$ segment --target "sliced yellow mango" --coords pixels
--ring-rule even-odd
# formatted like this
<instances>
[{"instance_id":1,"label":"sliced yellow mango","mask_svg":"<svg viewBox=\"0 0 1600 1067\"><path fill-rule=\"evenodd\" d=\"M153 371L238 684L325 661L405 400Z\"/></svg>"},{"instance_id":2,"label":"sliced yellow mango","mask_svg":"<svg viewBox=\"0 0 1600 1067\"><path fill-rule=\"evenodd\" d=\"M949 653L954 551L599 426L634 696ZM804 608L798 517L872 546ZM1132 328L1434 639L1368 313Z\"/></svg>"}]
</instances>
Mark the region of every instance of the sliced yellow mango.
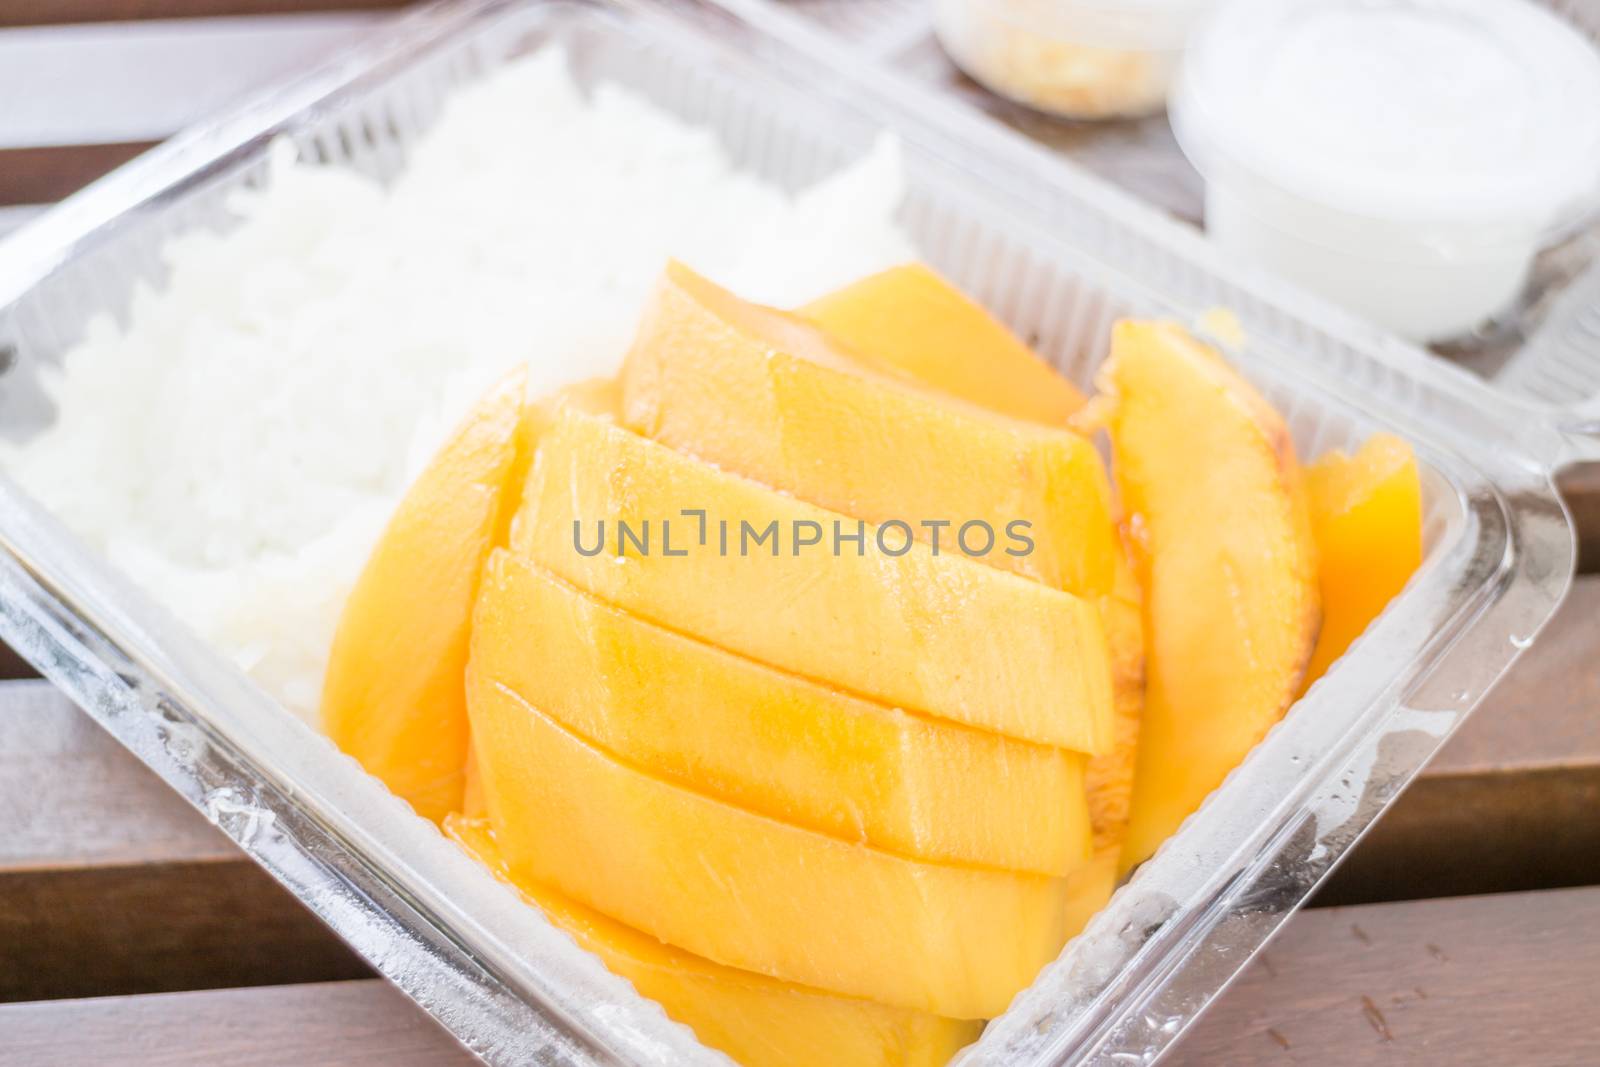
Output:
<instances>
[{"instance_id":1,"label":"sliced yellow mango","mask_svg":"<svg viewBox=\"0 0 1600 1067\"><path fill-rule=\"evenodd\" d=\"M854 282L799 309L800 314L867 359L893 367L934 388L1013 417L1059 428L1085 401L1080 393L983 307L923 263L907 263Z\"/></svg>"},{"instance_id":2,"label":"sliced yellow mango","mask_svg":"<svg viewBox=\"0 0 1600 1067\"><path fill-rule=\"evenodd\" d=\"M1102 627L1094 603L955 555L933 556L926 546L764 488L627 431L604 412L591 411L567 396L544 430L512 536L513 548L581 588L639 616L784 670L829 682L872 699L1015 737L1092 754L1111 745L1110 672ZM619 521L638 535L651 524L654 549L647 554L622 536ZM835 530L865 539L833 554ZM607 532L603 551L589 555L601 519ZM705 537L701 544L697 517L683 515L684 509L704 511Z\"/></svg>"},{"instance_id":3,"label":"sliced yellow mango","mask_svg":"<svg viewBox=\"0 0 1600 1067\"><path fill-rule=\"evenodd\" d=\"M913 857L1062 875L1083 864L1089 853L1090 831L1084 791L1083 756L895 710L768 667L646 622L588 595L536 565L496 551L486 570L474 622L471 660L475 673L504 685L585 739L651 771L750 809L831 835Z\"/></svg>"},{"instance_id":4,"label":"sliced yellow mango","mask_svg":"<svg viewBox=\"0 0 1600 1067\"><path fill-rule=\"evenodd\" d=\"M1376 434L1353 456L1338 451L1323 456L1307 467L1306 478L1311 519L1318 551L1323 617L1322 628L1306 675L1306 686L1320 677L1397 595L1420 564L1422 556L1422 504L1420 478L1414 454L1408 442L1389 434Z\"/></svg>"},{"instance_id":5,"label":"sliced yellow mango","mask_svg":"<svg viewBox=\"0 0 1600 1067\"><path fill-rule=\"evenodd\" d=\"M1149 856L1280 718L1297 694L1315 641L1320 617L1316 555L1298 466L1286 425L1264 400L1213 351L1174 325L1123 321L1114 330L1111 354L1101 373L1116 476L1146 576L1147 690L1123 865L1130 866Z\"/></svg>"},{"instance_id":6,"label":"sliced yellow mango","mask_svg":"<svg viewBox=\"0 0 1600 1067\"><path fill-rule=\"evenodd\" d=\"M981 1032L982 1024L827 993L721 965L674 948L584 906L546 886L512 877L487 822L453 815L446 822L447 833L543 912L553 925L568 932L580 947L597 955L611 972L629 981L640 994L659 1003L672 1019L690 1027L704 1044L724 1052L746 1067L940 1067Z\"/></svg>"},{"instance_id":7,"label":"sliced yellow mango","mask_svg":"<svg viewBox=\"0 0 1600 1067\"><path fill-rule=\"evenodd\" d=\"M647 773L580 739L506 688L469 671L469 701L491 821L509 869L517 879L547 884L621 922L716 962L833 992L956 1018L986 1018L998 1014L1064 944L1067 900L1065 879L914 861L773 820Z\"/></svg>"},{"instance_id":8,"label":"sliced yellow mango","mask_svg":"<svg viewBox=\"0 0 1600 1067\"><path fill-rule=\"evenodd\" d=\"M944 554L969 556L1082 596L1099 596L1111 589L1117 549L1104 467L1093 446L1079 434L1005 416L923 386L908 376L880 374L833 345L822 331L790 315L746 302L674 262L657 285L621 374L624 423L645 436L833 511L879 524L899 519Z\"/></svg>"},{"instance_id":9,"label":"sliced yellow mango","mask_svg":"<svg viewBox=\"0 0 1600 1067\"><path fill-rule=\"evenodd\" d=\"M934 389L1003 413L1060 427L1084 404L1081 395L980 307L924 265L910 263L854 283L803 308L799 314L821 325L859 359L888 363ZM1099 599L1112 665L1114 724L1114 746L1090 759L1086 776L1095 853L1092 865L1073 874L1075 929L1103 905L1114 889L1118 856L1127 825L1145 684L1142 594L1128 555L1119 542L1111 591Z\"/></svg>"},{"instance_id":10,"label":"sliced yellow mango","mask_svg":"<svg viewBox=\"0 0 1600 1067\"><path fill-rule=\"evenodd\" d=\"M526 449L521 431L527 371L519 368L484 397L404 496L346 601L330 653L322 699L323 726L334 741L423 815L436 821L461 805L469 733L463 690L471 613L481 567L492 546L502 540L524 478Z\"/></svg>"}]
</instances>

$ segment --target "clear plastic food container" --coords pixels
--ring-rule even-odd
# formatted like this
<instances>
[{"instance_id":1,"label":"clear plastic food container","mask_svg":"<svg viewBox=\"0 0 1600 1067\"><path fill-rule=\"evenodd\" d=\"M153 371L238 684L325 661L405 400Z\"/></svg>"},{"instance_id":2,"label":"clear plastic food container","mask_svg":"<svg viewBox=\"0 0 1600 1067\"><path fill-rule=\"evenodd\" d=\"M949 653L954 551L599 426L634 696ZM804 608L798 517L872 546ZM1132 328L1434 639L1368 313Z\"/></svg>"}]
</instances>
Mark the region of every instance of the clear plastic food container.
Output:
<instances>
[{"instance_id":1,"label":"clear plastic food container","mask_svg":"<svg viewBox=\"0 0 1600 1067\"><path fill-rule=\"evenodd\" d=\"M1525 286L1536 252L1573 232L1575 223L1600 205L1600 51L1567 21L1528 0L1239 0L1228 5L1196 35L1170 106L1174 131L1189 158L1206 178L1206 230L1224 247L1415 340L1442 340L1465 334L1512 306Z\"/></svg>"},{"instance_id":2,"label":"clear plastic food container","mask_svg":"<svg viewBox=\"0 0 1600 1067\"><path fill-rule=\"evenodd\" d=\"M1284 412L1304 455L1349 445L1382 428L1408 436L1425 465L1426 558L1405 592L959 1061L965 1064L1151 1063L1304 900L1532 639L1563 597L1573 569L1573 531L1551 484L1556 465L1600 450L1543 419L1507 419L1507 402L1480 382L1253 275L1236 273L1199 237L1071 170L983 118L952 109L884 69L843 63L828 36L759 3L484 0L419 10L333 66L168 143L52 210L0 248L1 426L23 438L49 420L36 380L98 313L124 313L136 284L162 285L158 247L174 232L223 225L228 191L267 179L270 140L288 135L311 157L389 176L406 166L407 148L455 88L548 40L564 41L582 83L622 82L716 133L741 167L793 188L861 154L886 129L902 139L909 189L901 216L926 259L984 300L1081 385L1088 384L1114 318L1129 312L1190 320L1215 304L1233 308L1253 338L1233 358ZM284 710L8 482L0 478L0 633L388 977L492 1064L705 1064L726 1062L573 944L330 743Z\"/></svg>"},{"instance_id":3,"label":"clear plastic food container","mask_svg":"<svg viewBox=\"0 0 1600 1067\"><path fill-rule=\"evenodd\" d=\"M1034 108L1069 118L1099 119L1137 116L1161 111L1190 33L1216 0L933 0L935 30L942 44L961 68L989 89Z\"/></svg>"}]
</instances>

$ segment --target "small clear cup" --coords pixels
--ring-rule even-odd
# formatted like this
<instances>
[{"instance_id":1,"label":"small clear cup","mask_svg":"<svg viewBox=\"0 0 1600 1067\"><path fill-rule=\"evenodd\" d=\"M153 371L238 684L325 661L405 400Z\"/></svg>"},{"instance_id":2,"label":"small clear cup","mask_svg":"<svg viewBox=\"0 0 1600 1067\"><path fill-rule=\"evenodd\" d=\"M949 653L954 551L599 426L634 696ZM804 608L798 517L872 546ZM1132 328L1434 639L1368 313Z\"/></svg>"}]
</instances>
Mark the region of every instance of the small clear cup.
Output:
<instances>
[{"instance_id":1,"label":"small clear cup","mask_svg":"<svg viewBox=\"0 0 1600 1067\"><path fill-rule=\"evenodd\" d=\"M1600 53L1576 29L1543 7L1521 0L1234 0L1196 33L1170 101L1170 115L1179 143L1206 180L1206 226L1215 242L1412 340L1437 342L1467 335L1517 303L1537 252L1571 233L1600 202Z\"/></svg>"}]
</instances>

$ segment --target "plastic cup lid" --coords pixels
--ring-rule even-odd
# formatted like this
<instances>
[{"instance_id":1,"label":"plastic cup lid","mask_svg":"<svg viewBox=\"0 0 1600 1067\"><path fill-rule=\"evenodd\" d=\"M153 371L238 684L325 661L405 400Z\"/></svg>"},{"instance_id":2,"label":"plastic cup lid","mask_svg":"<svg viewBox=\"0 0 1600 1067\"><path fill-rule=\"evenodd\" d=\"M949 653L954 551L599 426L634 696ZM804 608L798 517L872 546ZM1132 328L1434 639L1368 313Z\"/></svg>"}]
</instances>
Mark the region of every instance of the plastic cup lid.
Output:
<instances>
[{"instance_id":1,"label":"plastic cup lid","mask_svg":"<svg viewBox=\"0 0 1600 1067\"><path fill-rule=\"evenodd\" d=\"M1195 35L1172 99L1173 127L1185 151L1209 181L1242 172L1303 198L1357 214L1396 219L1555 227L1569 222L1600 195L1600 52L1570 24L1528 0L1234 0Z\"/></svg>"}]
</instances>

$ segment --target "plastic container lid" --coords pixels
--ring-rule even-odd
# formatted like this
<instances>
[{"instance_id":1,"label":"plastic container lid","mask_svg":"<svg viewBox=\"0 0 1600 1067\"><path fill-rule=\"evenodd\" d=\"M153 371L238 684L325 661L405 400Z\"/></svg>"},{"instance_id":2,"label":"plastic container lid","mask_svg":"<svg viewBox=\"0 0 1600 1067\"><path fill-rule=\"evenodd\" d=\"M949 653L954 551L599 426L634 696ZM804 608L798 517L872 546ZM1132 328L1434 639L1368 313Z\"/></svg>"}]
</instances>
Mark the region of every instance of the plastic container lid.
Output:
<instances>
[{"instance_id":1,"label":"plastic container lid","mask_svg":"<svg viewBox=\"0 0 1600 1067\"><path fill-rule=\"evenodd\" d=\"M1185 152L1210 182L1243 173L1301 197L1359 215L1419 222L1452 221L1547 228L1563 227L1592 205L1600 192L1600 53L1564 20L1526 0L1237 0L1223 8L1194 38L1171 103L1173 125Z\"/></svg>"}]
</instances>

